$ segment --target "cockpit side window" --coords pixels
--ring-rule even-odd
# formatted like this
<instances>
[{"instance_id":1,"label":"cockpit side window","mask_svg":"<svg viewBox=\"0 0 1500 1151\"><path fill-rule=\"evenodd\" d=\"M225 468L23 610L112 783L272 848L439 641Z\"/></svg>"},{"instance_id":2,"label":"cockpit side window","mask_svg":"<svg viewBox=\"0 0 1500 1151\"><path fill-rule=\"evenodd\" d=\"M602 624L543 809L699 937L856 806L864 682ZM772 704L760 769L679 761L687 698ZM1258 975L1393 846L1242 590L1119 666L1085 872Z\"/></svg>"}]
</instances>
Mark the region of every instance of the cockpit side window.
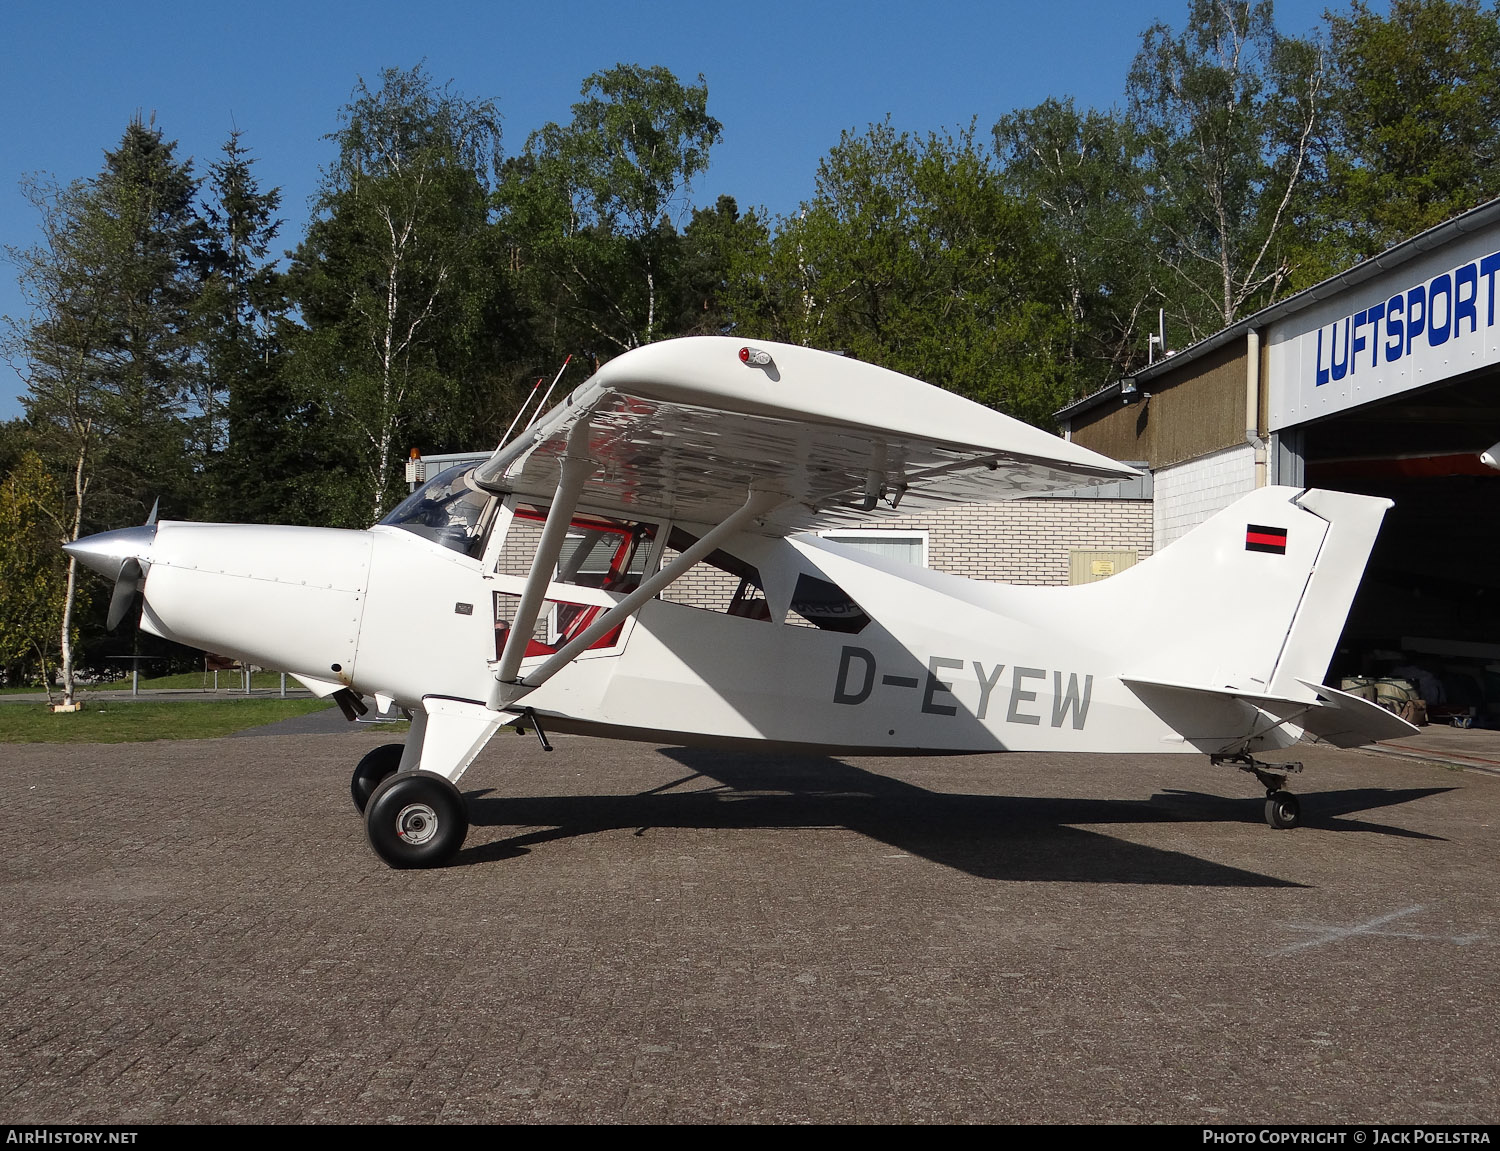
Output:
<instances>
[{"instance_id":1,"label":"cockpit side window","mask_svg":"<svg viewBox=\"0 0 1500 1151\"><path fill-rule=\"evenodd\" d=\"M685 606L769 622L772 618L760 571L750 562L720 549L702 558L686 575L661 593L662 600ZM844 590L828 580L804 572L799 573L784 623L790 626L857 634L870 623L870 618ZM669 555L682 552L696 542L696 536L674 525L668 539Z\"/></svg>"},{"instance_id":2,"label":"cockpit side window","mask_svg":"<svg viewBox=\"0 0 1500 1151\"><path fill-rule=\"evenodd\" d=\"M663 601L694 608L765 621L771 620L770 609L765 597L761 575L753 564L722 550L715 550L704 557L683 576L658 594ZM669 533L667 559L671 559L694 544L698 537L675 525Z\"/></svg>"},{"instance_id":3,"label":"cockpit side window","mask_svg":"<svg viewBox=\"0 0 1500 1151\"><path fill-rule=\"evenodd\" d=\"M551 580L547 613L539 620L526 648L526 655L541 655L555 651L584 633L612 602L596 592L610 592L620 597L636 589L654 565L660 525L580 512L571 518ZM495 592L497 659L503 650L521 595L520 581L529 575L549 511L545 505L514 501L504 540L495 559L495 575L505 578L507 584ZM593 641L590 650L615 648L619 643L623 628L618 626ZM595 590L572 597L558 584Z\"/></svg>"},{"instance_id":4,"label":"cockpit side window","mask_svg":"<svg viewBox=\"0 0 1500 1151\"><path fill-rule=\"evenodd\" d=\"M844 590L828 580L804 573L799 574L792 598L790 615L797 616L818 629L849 633L859 633L871 622L868 616Z\"/></svg>"},{"instance_id":5,"label":"cockpit side window","mask_svg":"<svg viewBox=\"0 0 1500 1151\"><path fill-rule=\"evenodd\" d=\"M658 530L658 525L579 513L573 517L560 552L554 582L625 592L636 588L644 577ZM547 515L546 507L517 502L498 570L501 574L527 576Z\"/></svg>"},{"instance_id":6,"label":"cockpit side window","mask_svg":"<svg viewBox=\"0 0 1500 1151\"><path fill-rule=\"evenodd\" d=\"M472 484L473 465L457 465L438 474L417 490L379 522L383 525L397 527L431 540L446 548L477 559L482 555L486 534L493 519L498 499Z\"/></svg>"}]
</instances>

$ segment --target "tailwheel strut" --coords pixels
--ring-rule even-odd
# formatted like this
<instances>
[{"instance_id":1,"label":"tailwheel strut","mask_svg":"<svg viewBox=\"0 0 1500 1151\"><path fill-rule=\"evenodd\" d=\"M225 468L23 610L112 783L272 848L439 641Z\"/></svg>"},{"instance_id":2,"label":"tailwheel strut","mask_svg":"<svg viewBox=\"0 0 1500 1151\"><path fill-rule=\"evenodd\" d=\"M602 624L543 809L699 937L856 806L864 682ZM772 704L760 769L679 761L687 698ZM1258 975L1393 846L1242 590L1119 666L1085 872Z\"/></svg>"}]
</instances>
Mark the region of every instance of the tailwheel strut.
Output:
<instances>
[{"instance_id":1,"label":"tailwheel strut","mask_svg":"<svg viewBox=\"0 0 1500 1151\"><path fill-rule=\"evenodd\" d=\"M1276 829L1292 829L1301 823L1301 811L1299 798L1286 788L1288 776L1304 769L1301 762L1272 764L1257 760L1246 751L1232 754L1215 754L1210 757L1213 764L1230 764L1243 771L1253 774L1266 790L1264 817L1269 826Z\"/></svg>"}]
</instances>

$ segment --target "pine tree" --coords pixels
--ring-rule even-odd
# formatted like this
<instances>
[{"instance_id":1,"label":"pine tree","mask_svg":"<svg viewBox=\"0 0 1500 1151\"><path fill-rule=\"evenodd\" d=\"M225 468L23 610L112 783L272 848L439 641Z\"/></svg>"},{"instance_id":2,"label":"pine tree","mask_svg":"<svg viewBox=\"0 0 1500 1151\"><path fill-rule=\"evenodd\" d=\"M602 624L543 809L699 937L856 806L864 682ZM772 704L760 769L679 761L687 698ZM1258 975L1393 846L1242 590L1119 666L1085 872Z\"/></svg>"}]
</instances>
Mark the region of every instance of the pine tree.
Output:
<instances>
[{"instance_id":1,"label":"pine tree","mask_svg":"<svg viewBox=\"0 0 1500 1151\"><path fill-rule=\"evenodd\" d=\"M186 413L199 363L195 357L195 307L203 265L203 226L193 205L197 188L189 163L176 161L173 143L136 117L95 178L62 186L38 179L27 184L27 194L41 214L42 242L31 250L10 250L32 316L10 324L6 350L28 386L22 399L38 450L56 476L64 477L64 539L72 540L93 529L141 522L157 496L165 508L187 510L193 498ZM60 637L65 703L72 699L77 575L76 561L68 561Z\"/></svg>"},{"instance_id":2,"label":"pine tree","mask_svg":"<svg viewBox=\"0 0 1500 1151\"><path fill-rule=\"evenodd\" d=\"M306 442L309 413L288 387L281 373L281 337L287 316L283 279L270 252L281 227L279 188L262 191L253 171L254 159L241 143L241 130L233 130L206 180L207 272L199 308L203 372L195 421L207 488L217 518L249 522L294 521L304 518L296 493L300 473L314 468Z\"/></svg>"}]
</instances>

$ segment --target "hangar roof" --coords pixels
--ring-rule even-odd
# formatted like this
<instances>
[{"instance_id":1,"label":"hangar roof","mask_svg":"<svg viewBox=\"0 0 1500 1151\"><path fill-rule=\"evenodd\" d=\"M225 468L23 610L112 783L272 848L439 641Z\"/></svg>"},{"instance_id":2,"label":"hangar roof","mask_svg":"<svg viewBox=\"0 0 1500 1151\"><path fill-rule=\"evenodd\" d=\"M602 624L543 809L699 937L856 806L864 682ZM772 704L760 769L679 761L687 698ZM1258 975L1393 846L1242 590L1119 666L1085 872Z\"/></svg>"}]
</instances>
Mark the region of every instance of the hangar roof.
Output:
<instances>
[{"instance_id":1,"label":"hangar roof","mask_svg":"<svg viewBox=\"0 0 1500 1151\"><path fill-rule=\"evenodd\" d=\"M1123 377L1059 410L1055 415L1059 421L1065 421L1119 397L1124 380L1133 380L1138 386L1246 335L1251 329L1259 329L1321 301L1349 290L1377 276L1458 239L1500 221L1500 199L1495 199L1414 236L1373 257L1304 290L1266 307L1207 337L1131 375Z\"/></svg>"}]
</instances>

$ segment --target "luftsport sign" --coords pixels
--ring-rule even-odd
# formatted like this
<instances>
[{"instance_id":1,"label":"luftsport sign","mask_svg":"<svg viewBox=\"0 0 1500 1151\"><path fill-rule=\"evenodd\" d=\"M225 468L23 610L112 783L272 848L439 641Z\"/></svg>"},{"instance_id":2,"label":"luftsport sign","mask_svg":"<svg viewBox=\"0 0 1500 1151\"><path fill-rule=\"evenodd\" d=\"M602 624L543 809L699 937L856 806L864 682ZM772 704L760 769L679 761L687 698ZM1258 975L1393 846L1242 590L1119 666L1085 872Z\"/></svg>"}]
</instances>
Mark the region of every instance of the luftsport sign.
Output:
<instances>
[{"instance_id":1,"label":"luftsport sign","mask_svg":"<svg viewBox=\"0 0 1500 1151\"><path fill-rule=\"evenodd\" d=\"M1273 324L1268 334L1270 429L1286 428L1500 362L1500 226L1466 236Z\"/></svg>"}]
</instances>

